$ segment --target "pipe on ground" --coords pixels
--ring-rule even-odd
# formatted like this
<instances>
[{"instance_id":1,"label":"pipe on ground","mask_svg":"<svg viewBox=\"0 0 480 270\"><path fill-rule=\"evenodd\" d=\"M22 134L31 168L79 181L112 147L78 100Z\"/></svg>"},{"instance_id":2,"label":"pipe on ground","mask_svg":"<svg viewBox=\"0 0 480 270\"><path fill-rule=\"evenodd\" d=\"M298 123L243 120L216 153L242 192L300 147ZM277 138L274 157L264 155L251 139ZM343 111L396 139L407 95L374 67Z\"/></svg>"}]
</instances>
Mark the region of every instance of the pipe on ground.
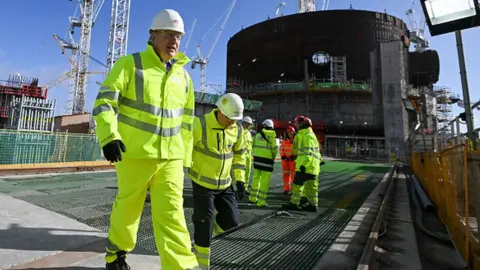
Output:
<instances>
[{"instance_id":1,"label":"pipe on ground","mask_svg":"<svg viewBox=\"0 0 480 270\"><path fill-rule=\"evenodd\" d=\"M412 174L411 177L412 181L414 185L415 192L417 195L419 199L423 209L426 212L431 212L435 211L435 206L428 196L419 182L416 176Z\"/></svg>"}]
</instances>

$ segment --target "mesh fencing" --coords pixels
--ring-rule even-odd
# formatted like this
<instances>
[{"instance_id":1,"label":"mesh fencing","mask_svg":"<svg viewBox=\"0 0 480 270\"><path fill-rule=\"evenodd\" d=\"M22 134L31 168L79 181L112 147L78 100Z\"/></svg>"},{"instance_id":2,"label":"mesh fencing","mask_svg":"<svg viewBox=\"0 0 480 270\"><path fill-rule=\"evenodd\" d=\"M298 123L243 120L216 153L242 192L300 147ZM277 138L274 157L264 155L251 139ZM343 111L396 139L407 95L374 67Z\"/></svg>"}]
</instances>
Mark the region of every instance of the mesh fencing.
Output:
<instances>
[{"instance_id":1,"label":"mesh fencing","mask_svg":"<svg viewBox=\"0 0 480 270\"><path fill-rule=\"evenodd\" d=\"M440 144L434 134L433 136L417 136L410 144L410 164L413 171L431 199L435 203L439 217L447 227L455 246L472 269L480 270L480 237L478 221L480 217L480 151L474 151L469 144L454 140L445 145Z\"/></svg>"},{"instance_id":2,"label":"mesh fencing","mask_svg":"<svg viewBox=\"0 0 480 270\"><path fill-rule=\"evenodd\" d=\"M102 153L97 138L95 134L73 134L58 132L53 133L0 130L0 164L28 164L68 162L91 161L98 161L103 160Z\"/></svg>"}]
</instances>

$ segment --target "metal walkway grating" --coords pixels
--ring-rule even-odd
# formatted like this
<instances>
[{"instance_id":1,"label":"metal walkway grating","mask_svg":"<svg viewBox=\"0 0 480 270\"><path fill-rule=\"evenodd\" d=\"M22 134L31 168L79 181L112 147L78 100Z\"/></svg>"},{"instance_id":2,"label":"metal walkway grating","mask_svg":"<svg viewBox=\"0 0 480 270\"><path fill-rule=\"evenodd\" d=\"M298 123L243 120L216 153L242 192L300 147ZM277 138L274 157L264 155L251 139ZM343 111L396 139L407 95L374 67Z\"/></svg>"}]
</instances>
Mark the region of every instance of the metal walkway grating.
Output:
<instances>
[{"instance_id":1,"label":"metal walkway grating","mask_svg":"<svg viewBox=\"0 0 480 270\"><path fill-rule=\"evenodd\" d=\"M320 210L318 214L308 213L293 213L293 218L276 216L265 219L214 240L212 247L212 269L311 269L343 229L358 208L387 170L387 167L370 167L364 164L346 165L351 163L340 163L335 170L323 172L321 176L319 199ZM10 195L69 217L106 232L108 231L111 206L117 194L115 173L93 173L74 175L59 175L54 177L13 180L0 180L0 192ZM279 167L272 175L271 187L268 200L268 207L260 209L250 205L246 199L240 202L240 223L247 222L268 216L288 199L282 194L281 171ZM137 246L156 253L156 248L153 233L150 204L146 202L139 229ZM193 233L192 214L191 185L190 180L185 180L185 214L189 231Z\"/></svg>"}]
</instances>

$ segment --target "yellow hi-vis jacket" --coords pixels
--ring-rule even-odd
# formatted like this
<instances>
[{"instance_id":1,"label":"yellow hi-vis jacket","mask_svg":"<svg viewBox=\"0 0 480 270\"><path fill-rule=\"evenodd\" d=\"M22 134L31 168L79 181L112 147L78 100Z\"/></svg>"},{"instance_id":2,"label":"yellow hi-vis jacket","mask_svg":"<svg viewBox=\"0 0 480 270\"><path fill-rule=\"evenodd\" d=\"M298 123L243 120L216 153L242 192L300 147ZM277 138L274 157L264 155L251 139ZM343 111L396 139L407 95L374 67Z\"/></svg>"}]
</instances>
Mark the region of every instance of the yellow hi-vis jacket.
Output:
<instances>
[{"instance_id":1,"label":"yellow hi-vis jacket","mask_svg":"<svg viewBox=\"0 0 480 270\"><path fill-rule=\"evenodd\" d=\"M300 129L296 137L297 142L297 146L296 171L300 171L300 167L303 166L306 168L305 173L317 176L320 172L320 163L324 160L319 151L319 144L317 139L312 129L310 127L305 129Z\"/></svg>"},{"instance_id":2,"label":"yellow hi-vis jacket","mask_svg":"<svg viewBox=\"0 0 480 270\"><path fill-rule=\"evenodd\" d=\"M276 135L275 131L263 129L254 136L253 143L254 169L256 169L269 172L273 172L275 159L277 154L278 150L276 143Z\"/></svg>"},{"instance_id":3,"label":"yellow hi-vis jacket","mask_svg":"<svg viewBox=\"0 0 480 270\"><path fill-rule=\"evenodd\" d=\"M251 157L252 153L252 137L250 131L246 129L243 129L243 137L245 144L246 156Z\"/></svg>"},{"instance_id":4,"label":"yellow hi-vis jacket","mask_svg":"<svg viewBox=\"0 0 480 270\"><path fill-rule=\"evenodd\" d=\"M235 181L241 182L245 182L245 169L246 165L245 152L245 145L242 133L243 129L238 122L227 128L222 127L217 119L217 113L218 109L214 109L209 113L195 118L193 125L193 136L194 146L192 160L192 165L188 172L189 177L198 184L206 188L214 190L223 190L231 186L232 182L232 174Z\"/></svg>"},{"instance_id":5,"label":"yellow hi-vis jacket","mask_svg":"<svg viewBox=\"0 0 480 270\"><path fill-rule=\"evenodd\" d=\"M173 65L168 73L164 65L151 46L147 45L146 51L123 57L116 62L101 87L94 104L93 117L96 122L97 135L102 147L114 140L122 140L128 150L124 154L124 158L147 159L183 159L186 167L191 166L191 154L193 146L192 127L194 116L195 99L192 80L183 66L191 60L182 53L177 53L172 60Z\"/></svg>"}]
</instances>

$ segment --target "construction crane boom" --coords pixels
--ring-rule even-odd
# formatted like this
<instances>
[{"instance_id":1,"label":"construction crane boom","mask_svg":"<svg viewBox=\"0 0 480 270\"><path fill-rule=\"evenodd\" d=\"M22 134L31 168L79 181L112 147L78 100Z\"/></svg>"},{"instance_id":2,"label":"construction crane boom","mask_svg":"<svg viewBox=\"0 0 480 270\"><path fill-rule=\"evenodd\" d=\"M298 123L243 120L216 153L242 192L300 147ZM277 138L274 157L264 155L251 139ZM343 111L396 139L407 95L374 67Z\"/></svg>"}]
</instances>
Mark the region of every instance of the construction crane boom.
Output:
<instances>
[{"instance_id":1,"label":"construction crane boom","mask_svg":"<svg viewBox=\"0 0 480 270\"><path fill-rule=\"evenodd\" d=\"M280 10L287 5L286 4L285 2L284 2L282 2L278 4L276 10L275 16L278 17L280 14Z\"/></svg>"},{"instance_id":2,"label":"construction crane boom","mask_svg":"<svg viewBox=\"0 0 480 270\"><path fill-rule=\"evenodd\" d=\"M109 40L107 54L107 69L105 74L108 74L116 61L121 57L126 55L127 53L128 34L129 28L129 20L131 0L112 0L111 15L110 21Z\"/></svg>"},{"instance_id":3,"label":"construction crane boom","mask_svg":"<svg viewBox=\"0 0 480 270\"><path fill-rule=\"evenodd\" d=\"M209 51L208 52L206 57L203 57L200 50L200 46L201 45L197 44L197 56L192 61L192 68L195 68L196 64L200 64L200 92L204 92L206 88L206 67L213 51L223 31L226 24L235 5L236 1L237 0L233 0L225 12L225 17L215 38ZM207 34L212 30L210 29ZM202 40L206 37L204 36ZM218 18L220 19L222 16Z\"/></svg>"},{"instance_id":4,"label":"construction crane boom","mask_svg":"<svg viewBox=\"0 0 480 270\"><path fill-rule=\"evenodd\" d=\"M191 27L185 36L188 37L183 45L183 50L182 50L185 54L187 53L187 49L188 47L195 28L197 19L195 18L193 22Z\"/></svg>"}]
</instances>

